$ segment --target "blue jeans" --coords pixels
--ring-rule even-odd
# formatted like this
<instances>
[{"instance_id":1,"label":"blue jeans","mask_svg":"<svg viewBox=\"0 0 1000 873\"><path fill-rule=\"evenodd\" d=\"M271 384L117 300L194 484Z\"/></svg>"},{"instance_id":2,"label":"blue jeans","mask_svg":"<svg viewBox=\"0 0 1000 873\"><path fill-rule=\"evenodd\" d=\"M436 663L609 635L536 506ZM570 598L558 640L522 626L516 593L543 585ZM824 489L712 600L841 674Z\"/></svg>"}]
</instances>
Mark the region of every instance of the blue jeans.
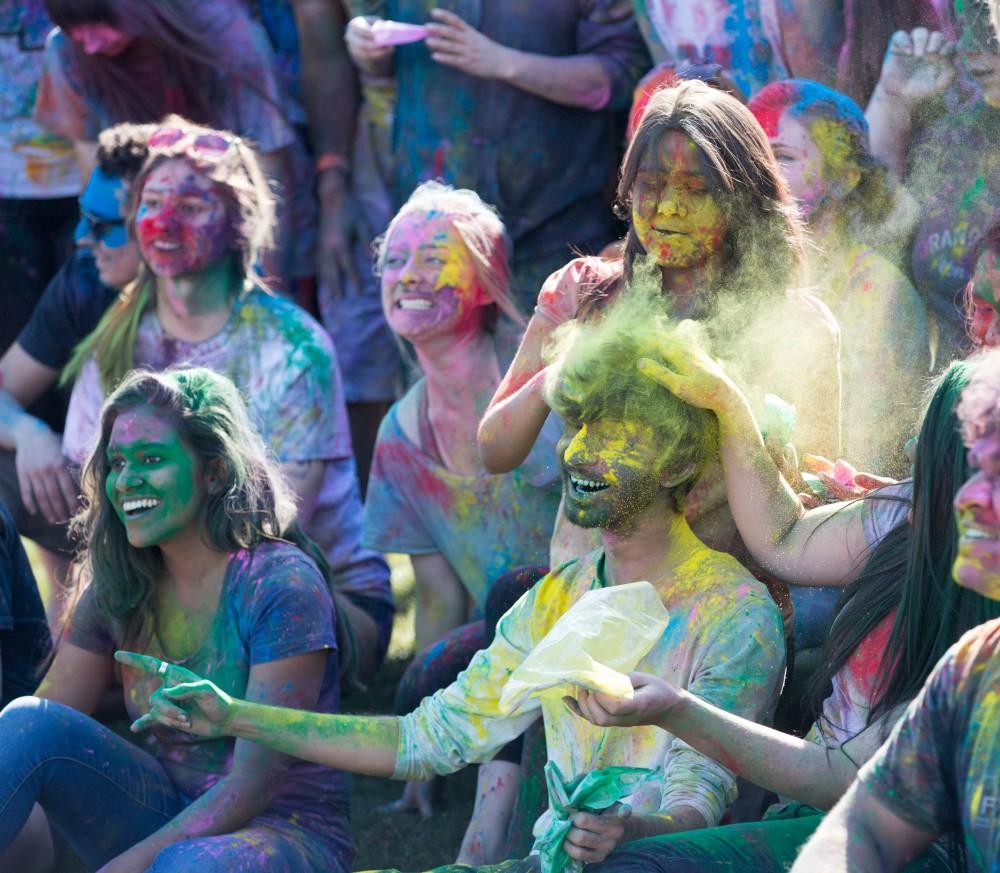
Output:
<instances>
[{"instance_id":1,"label":"blue jeans","mask_svg":"<svg viewBox=\"0 0 1000 873\"><path fill-rule=\"evenodd\" d=\"M18 835L36 802L42 806L53 829L61 835L90 868L96 869L164 826L192 800L178 792L156 758L81 713L61 704L25 696L8 705L0 714L0 852ZM263 813L234 833L179 842L161 851L148 871L158 873L245 871L346 871L346 860L329 851L324 840L313 838L281 817Z\"/></svg>"}]
</instances>

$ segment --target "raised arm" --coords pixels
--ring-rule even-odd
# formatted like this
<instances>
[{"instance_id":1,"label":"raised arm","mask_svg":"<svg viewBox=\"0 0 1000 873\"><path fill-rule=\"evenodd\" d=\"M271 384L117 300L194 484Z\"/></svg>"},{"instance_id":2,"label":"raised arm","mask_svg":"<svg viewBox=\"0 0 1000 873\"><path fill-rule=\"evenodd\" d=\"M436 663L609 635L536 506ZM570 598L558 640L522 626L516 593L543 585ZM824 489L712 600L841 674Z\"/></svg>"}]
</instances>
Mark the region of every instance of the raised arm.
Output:
<instances>
[{"instance_id":1,"label":"raised arm","mask_svg":"<svg viewBox=\"0 0 1000 873\"><path fill-rule=\"evenodd\" d=\"M495 474L508 472L521 464L529 454L550 412L544 393L545 370L542 358L544 343L555 327L547 317L536 313L530 320L515 357L490 403L479 426L478 441L481 459L485 468Z\"/></svg>"},{"instance_id":2,"label":"raised arm","mask_svg":"<svg viewBox=\"0 0 1000 873\"><path fill-rule=\"evenodd\" d=\"M897 181L905 178L908 153L919 108L948 88L956 75L951 58L955 46L940 33L917 27L910 33L898 31L892 36L884 59L880 77L866 111L871 147L874 154L885 162Z\"/></svg>"},{"instance_id":3,"label":"raised arm","mask_svg":"<svg viewBox=\"0 0 1000 873\"><path fill-rule=\"evenodd\" d=\"M685 340L667 340L661 346L661 361L640 360L640 370L688 403L714 411L719 421L720 451L729 503L734 520L750 552L763 567L786 582L803 585L846 585L862 570L868 549L862 518L863 503L833 504L806 512L768 453L748 401L716 362Z\"/></svg>"}]
</instances>

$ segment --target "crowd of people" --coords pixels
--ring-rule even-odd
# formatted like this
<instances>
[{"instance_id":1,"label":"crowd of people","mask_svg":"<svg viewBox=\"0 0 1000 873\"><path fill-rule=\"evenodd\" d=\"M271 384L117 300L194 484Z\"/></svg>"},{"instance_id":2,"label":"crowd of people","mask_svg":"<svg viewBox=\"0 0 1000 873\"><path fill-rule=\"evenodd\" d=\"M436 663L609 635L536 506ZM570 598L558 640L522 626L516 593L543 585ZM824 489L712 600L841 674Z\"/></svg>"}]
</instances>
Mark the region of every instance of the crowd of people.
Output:
<instances>
[{"instance_id":1,"label":"crowd of people","mask_svg":"<svg viewBox=\"0 0 1000 873\"><path fill-rule=\"evenodd\" d=\"M1000 873L1000 5L992 0L446 0L0 0L0 738L0 870L53 873L70 860L101 873L352 870L349 773L405 782L386 814L434 815L435 778L477 764L478 784L460 851L441 871L687 873L722 871ZM387 555L407 556L415 587L415 654L398 683L392 716L348 715L383 666L396 618Z\"/></svg>"}]
</instances>

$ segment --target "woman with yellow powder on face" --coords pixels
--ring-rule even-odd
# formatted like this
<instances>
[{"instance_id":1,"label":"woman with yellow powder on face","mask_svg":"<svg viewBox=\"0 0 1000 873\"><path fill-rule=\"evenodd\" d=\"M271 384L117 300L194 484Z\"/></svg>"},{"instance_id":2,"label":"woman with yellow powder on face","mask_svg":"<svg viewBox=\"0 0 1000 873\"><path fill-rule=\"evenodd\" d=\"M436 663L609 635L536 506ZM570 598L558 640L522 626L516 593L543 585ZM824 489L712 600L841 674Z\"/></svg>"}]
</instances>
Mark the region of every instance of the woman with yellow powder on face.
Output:
<instances>
[{"instance_id":1,"label":"woman with yellow powder on face","mask_svg":"<svg viewBox=\"0 0 1000 873\"><path fill-rule=\"evenodd\" d=\"M509 242L501 218L473 192L430 182L420 185L391 222L377 249L384 313L390 329L413 348L424 375L389 412L379 428L366 498L362 542L369 549L410 555L416 585L416 658L397 688L395 710L402 715L414 710L423 698L452 682L477 651L489 644L497 620L544 571L560 493L554 453L556 434L545 432L523 464L502 477L484 471L476 443L476 427L515 349L496 329L499 317L521 321L509 289ZM477 809L477 825L458 858L462 862L488 863L499 849L505 827L486 823L507 816L516 794L521 748L512 747L480 772L480 795L500 800L504 811ZM426 783L411 783L395 809L417 808L425 817L432 812Z\"/></svg>"},{"instance_id":2,"label":"woman with yellow powder on face","mask_svg":"<svg viewBox=\"0 0 1000 873\"><path fill-rule=\"evenodd\" d=\"M694 80L658 91L650 100L624 160L618 192L619 209L630 222L622 261L580 257L547 279L516 356L480 424L479 446L486 469L499 473L517 466L530 450L550 412L542 391L545 378L542 349L556 326L576 317L590 317L627 284L638 281L657 284L668 315L704 322L715 352L731 362L752 395L762 402L764 393L774 394L797 407L796 448L812 452L839 454L840 413L837 327L827 308L808 293L785 291L797 282L803 253L800 223L764 134L748 110L734 98ZM739 549L717 472L709 468L684 509L700 538L722 551ZM568 543L553 553L568 557L587 547Z\"/></svg>"},{"instance_id":3,"label":"woman with yellow powder on face","mask_svg":"<svg viewBox=\"0 0 1000 873\"><path fill-rule=\"evenodd\" d=\"M821 84L805 80L787 80L766 85L747 105L767 134L783 176L799 206L815 243L809 251L810 278L818 295L829 305L842 329L844 397L844 456L859 468L891 475L904 475L909 463L903 453L903 445L912 434L913 415L931 367L926 308L908 278L884 253L893 243L884 232L896 200L884 166L874 158L869 147L867 122L860 107L849 98Z\"/></svg>"}]
</instances>

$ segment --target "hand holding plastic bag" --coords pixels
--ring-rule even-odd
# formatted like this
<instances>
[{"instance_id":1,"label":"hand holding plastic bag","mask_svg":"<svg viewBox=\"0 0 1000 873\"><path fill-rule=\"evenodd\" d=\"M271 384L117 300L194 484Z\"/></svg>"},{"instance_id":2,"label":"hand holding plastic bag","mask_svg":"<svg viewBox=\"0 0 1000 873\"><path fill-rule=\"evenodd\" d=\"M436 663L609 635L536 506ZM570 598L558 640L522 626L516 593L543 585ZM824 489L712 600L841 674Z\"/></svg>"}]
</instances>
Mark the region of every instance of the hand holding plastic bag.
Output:
<instances>
[{"instance_id":1,"label":"hand holding plastic bag","mask_svg":"<svg viewBox=\"0 0 1000 873\"><path fill-rule=\"evenodd\" d=\"M562 873L567 870L577 873L583 868L582 862L571 859L564 849L564 842L573 825L571 818L574 813L580 811L598 814L608 809L623 798L632 794L642 785L657 775L655 771L644 768L612 767L595 770L567 782L554 761L549 761L544 768L550 804L554 815L544 833L536 840L534 848L540 855L542 873Z\"/></svg>"},{"instance_id":2,"label":"hand holding plastic bag","mask_svg":"<svg viewBox=\"0 0 1000 873\"><path fill-rule=\"evenodd\" d=\"M564 613L509 678L499 699L499 710L505 714L513 713L531 697L560 698L578 686L620 698L630 698L634 690L627 676L661 637L670 618L658 594L649 582L640 581L627 584L589 591Z\"/></svg>"}]
</instances>

